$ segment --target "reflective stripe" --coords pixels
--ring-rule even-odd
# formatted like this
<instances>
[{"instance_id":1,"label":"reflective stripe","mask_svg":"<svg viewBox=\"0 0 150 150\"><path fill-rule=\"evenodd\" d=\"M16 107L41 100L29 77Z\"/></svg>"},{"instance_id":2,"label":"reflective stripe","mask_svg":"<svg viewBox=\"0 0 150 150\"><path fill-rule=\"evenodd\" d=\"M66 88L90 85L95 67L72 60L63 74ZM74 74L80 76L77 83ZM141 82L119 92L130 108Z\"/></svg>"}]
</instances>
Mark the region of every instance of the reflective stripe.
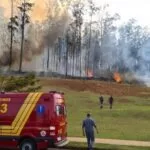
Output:
<instances>
[{"instance_id":1,"label":"reflective stripe","mask_svg":"<svg viewBox=\"0 0 150 150\"><path fill-rule=\"evenodd\" d=\"M29 118L29 117L31 114L38 101L43 93L30 93L25 100L16 116L13 122L12 121L12 125L8 126L9 125L5 126L0 126L1 130L0 135L6 135L19 136L21 132Z\"/></svg>"}]
</instances>

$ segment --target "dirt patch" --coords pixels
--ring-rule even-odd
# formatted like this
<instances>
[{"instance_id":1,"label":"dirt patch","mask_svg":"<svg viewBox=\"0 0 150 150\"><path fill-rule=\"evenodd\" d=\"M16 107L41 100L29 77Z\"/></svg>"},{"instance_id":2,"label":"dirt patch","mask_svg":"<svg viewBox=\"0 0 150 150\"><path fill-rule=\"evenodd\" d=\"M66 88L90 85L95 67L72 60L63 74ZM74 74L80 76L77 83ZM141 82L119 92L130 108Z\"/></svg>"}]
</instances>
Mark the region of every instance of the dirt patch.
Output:
<instances>
[{"instance_id":1,"label":"dirt patch","mask_svg":"<svg viewBox=\"0 0 150 150\"><path fill-rule=\"evenodd\" d=\"M149 96L149 94L142 94L143 93L150 93L150 88L144 87L145 86L136 85L132 85L120 83L108 82L100 81L90 80L86 80L68 79L58 79L44 78L40 78L42 86L55 86L62 87L73 90L81 92L82 91L91 91L96 93L116 96L142 96L144 95L144 97Z\"/></svg>"}]
</instances>

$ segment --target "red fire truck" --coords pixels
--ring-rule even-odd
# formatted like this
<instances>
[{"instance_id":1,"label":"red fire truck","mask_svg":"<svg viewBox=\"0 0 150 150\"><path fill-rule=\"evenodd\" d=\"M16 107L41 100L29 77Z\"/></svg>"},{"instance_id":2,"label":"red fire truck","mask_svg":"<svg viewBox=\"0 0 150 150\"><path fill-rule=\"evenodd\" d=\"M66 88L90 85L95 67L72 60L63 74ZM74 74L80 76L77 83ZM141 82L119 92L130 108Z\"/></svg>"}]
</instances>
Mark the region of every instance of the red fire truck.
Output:
<instances>
[{"instance_id":1,"label":"red fire truck","mask_svg":"<svg viewBox=\"0 0 150 150\"><path fill-rule=\"evenodd\" d=\"M67 136L67 130L66 109L64 97L64 94L56 91L52 91L48 93L37 92L33 93L0 93L0 148L14 148L19 147L20 150L30 150L45 149L49 147L54 146L60 147L65 145L68 143Z\"/></svg>"}]
</instances>

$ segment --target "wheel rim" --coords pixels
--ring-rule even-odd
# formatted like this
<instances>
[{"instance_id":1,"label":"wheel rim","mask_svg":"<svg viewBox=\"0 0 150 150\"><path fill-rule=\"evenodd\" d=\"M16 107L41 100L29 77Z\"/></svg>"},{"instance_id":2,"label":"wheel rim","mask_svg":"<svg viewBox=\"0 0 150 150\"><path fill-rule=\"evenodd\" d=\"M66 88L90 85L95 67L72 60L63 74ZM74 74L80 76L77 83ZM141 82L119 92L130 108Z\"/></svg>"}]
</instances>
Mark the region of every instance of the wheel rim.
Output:
<instances>
[{"instance_id":1,"label":"wheel rim","mask_svg":"<svg viewBox=\"0 0 150 150\"><path fill-rule=\"evenodd\" d=\"M24 145L23 143L22 150L33 150L32 145L29 143L25 143Z\"/></svg>"}]
</instances>

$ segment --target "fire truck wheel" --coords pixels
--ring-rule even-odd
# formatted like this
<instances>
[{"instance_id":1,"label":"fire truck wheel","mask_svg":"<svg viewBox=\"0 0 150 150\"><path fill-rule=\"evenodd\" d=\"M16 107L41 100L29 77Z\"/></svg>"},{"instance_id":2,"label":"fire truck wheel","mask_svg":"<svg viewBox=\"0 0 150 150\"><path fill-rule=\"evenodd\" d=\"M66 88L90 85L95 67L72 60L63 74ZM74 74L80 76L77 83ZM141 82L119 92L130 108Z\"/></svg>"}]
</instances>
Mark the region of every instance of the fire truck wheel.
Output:
<instances>
[{"instance_id":1,"label":"fire truck wheel","mask_svg":"<svg viewBox=\"0 0 150 150\"><path fill-rule=\"evenodd\" d=\"M27 139L25 140L23 140L20 144L19 146L20 150L36 150L36 144L33 140Z\"/></svg>"}]
</instances>

